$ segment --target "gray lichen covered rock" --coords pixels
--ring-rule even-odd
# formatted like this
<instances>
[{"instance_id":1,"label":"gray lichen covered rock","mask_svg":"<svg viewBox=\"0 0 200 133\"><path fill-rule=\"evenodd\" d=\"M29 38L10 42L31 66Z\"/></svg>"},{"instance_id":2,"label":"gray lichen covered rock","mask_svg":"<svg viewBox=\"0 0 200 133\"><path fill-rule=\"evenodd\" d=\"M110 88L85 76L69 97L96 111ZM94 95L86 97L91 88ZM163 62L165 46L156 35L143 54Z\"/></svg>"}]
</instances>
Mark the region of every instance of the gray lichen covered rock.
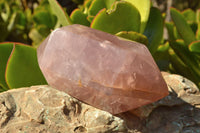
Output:
<instances>
[{"instance_id":1,"label":"gray lichen covered rock","mask_svg":"<svg viewBox=\"0 0 200 133\"><path fill-rule=\"evenodd\" d=\"M163 73L163 76L169 86L170 95L152 104L147 105L132 111L119 114L114 116L107 112L100 110L81 102L65 93L57 90L49 86L36 86L11 90L0 94L0 133L17 133L21 132L32 133L161 133L172 133L179 132L184 133L189 132L200 133L200 97L198 88L190 81L178 75L172 75Z\"/></svg>"},{"instance_id":2,"label":"gray lichen covered rock","mask_svg":"<svg viewBox=\"0 0 200 133\"><path fill-rule=\"evenodd\" d=\"M60 132L61 133L86 132L90 133L99 132L110 132L119 131L124 132L128 131L125 125L123 120L108 113L97 109L83 103L82 103L75 99L64 93L54 89L49 86L36 86L28 88L22 88L14 90L11 90L0 95L0 132L7 133L13 133L22 131L28 133L34 133L45 132L56 133Z\"/></svg>"}]
</instances>

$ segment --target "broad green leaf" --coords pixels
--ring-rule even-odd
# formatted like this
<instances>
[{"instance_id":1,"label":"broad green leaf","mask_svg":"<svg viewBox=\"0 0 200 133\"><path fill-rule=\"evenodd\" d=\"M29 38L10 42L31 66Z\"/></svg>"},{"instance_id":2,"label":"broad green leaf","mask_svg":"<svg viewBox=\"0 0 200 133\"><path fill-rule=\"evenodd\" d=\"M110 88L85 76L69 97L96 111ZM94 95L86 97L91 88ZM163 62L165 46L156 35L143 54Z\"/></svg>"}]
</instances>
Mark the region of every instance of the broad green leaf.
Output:
<instances>
[{"instance_id":1,"label":"broad green leaf","mask_svg":"<svg viewBox=\"0 0 200 133\"><path fill-rule=\"evenodd\" d=\"M173 30L174 28L174 33L175 39L182 39L182 38L179 34L175 25L174 27Z\"/></svg>"},{"instance_id":2,"label":"broad green leaf","mask_svg":"<svg viewBox=\"0 0 200 133\"><path fill-rule=\"evenodd\" d=\"M96 16L88 16L87 19L91 24L92 22L95 17Z\"/></svg>"},{"instance_id":3,"label":"broad green leaf","mask_svg":"<svg viewBox=\"0 0 200 133\"><path fill-rule=\"evenodd\" d=\"M194 41L196 42L192 42L189 46L189 50L192 52L200 54L200 41Z\"/></svg>"},{"instance_id":4,"label":"broad green leaf","mask_svg":"<svg viewBox=\"0 0 200 133\"><path fill-rule=\"evenodd\" d=\"M186 21L191 22L196 22L196 15L194 11L190 9L187 9L183 11L182 14L186 20Z\"/></svg>"},{"instance_id":5,"label":"broad green leaf","mask_svg":"<svg viewBox=\"0 0 200 133\"><path fill-rule=\"evenodd\" d=\"M168 32L168 36L170 41L176 40L174 33L174 24L170 22L165 22L165 26L166 26Z\"/></svg>"},{"instance_id":6,"label":"broad green leaf","mask_svg":"<svg viewBox=\"0 0 200 133\"><path fill-rule=\"evenodd\" d=\"M154 55L155 56L153 56L156 61L159 60L168 60L169 56L168 53L169 47L170 49L169 42L164 43L166 44L160 44L157 50Z\"/></svg>"},{"instance_id":7,"label":"broad green leaf","mask_svg":"<svg viewBox=\"0 0 200 133\"><path fill-rule=\"evenodd\" d=\"M75 24L79 24L87 26L91 25L90 24L90 23L87 19L87 15L82 12L81 11L80 9L76 9L71 13L70 17L73 23Z\"/></svg>"},{"instance_id":8,"label":"broad green leaf","mask_svg":"<svg viewBox=\"0 0 200 133\"><path fill-rule=\"evenodd\" d=\"M196 21L197 23L200 22L200 10L199 8L196 12Z\"/></svg>"},{"instance_id":9,"label":"broad green leaf","mask_svg":"<svg viewBox=\"0 0 200 133\"><path fill-rule=\"evenodd\" d=\"M198 25L197 32L196 31L196 36L197 40L200 40L200 10L199 8L196 12L197 17L196 15L196 21Z\"/></svg>"},{"instance_id":10,"label":"broad green leaf","mask_svg":"<svg viewBox=\"0 0 200 133\"><path fill-rule=\"evenodd\" d=\"M38 65L36 51L36 49L26 45L18 44L14 44L14 46L11 54L8 61L6 71L6 80L9 87L12 88L26 87L28 86L37 85L46 84L46 81L43 76Z\"/></svg>"},{"instance_id":11,"label":"broad green leaf","mask_svg":"<svg viewBox=\"0 0 200 133\"><path fill-rule=\"evenodd\" d=\"M146 35L148 39L149 42L148 47L152 55L155 53L162 39L163 35L163 30L164 24L161 12L157 8L151 7L150 12L149 18L147 24L146 28L144 32L144 35Z\"/></svg>"},{"instance_id":12,"label":"broad green leaf","mask_svg":"<svg viewBox=\"0 0 200 133\"><path fill-rule=\"evenodd\" d=\"M114 2L119 1L121 0L104 0L104 2L107 10L108 9L109 9L113 6Z\"/></svg>"},{"instance_id":13,"label":"broad green leaf","mask_svg":"<svg viewBox=\"0 0 200 133\"><path fill-rule=\"evenodd\" d=\"M192 23L188 23L188 24L192 30L194 32L192 33L196 33L198 29L198 24L195 22L190 22ZM194 35L195 35L196 34L194 34ZM196 36L195 37L196 39Z\"/></svg>"},{"instance_id":14,"label":"broad green leaf","mask_svg":"<svg viewBox=\"0 0 200 133\"><path fill-rule=\"evenodd\" d=\"M135 6L138 10L140 12L141 20L140 33L143 33L145 29L149 16L151 3L150 0L124 0L128 2L129 2Z\"/></svg>"},{"instance_id":15,"label":"broad green leaf","mask_svg":"<svg viewBox=\"0 0 200 133\"><path fill-rule=\"evenodd\" d=\"M173 22L165 22L165 25L167 29L169 38L170 41L174 41L178 39L182 39L181 38L178 32L177 31L177 30Z\"/></svg>"},{"instance_id":16,"label":"broad green leaf","mask_svg":"<svg viewBox=\"0 0 200 133\"><path fill-rule=\"evenodd\" d=\"M191 42L196 40L195 37L195 36L192 30L188 24L187 23L183 15L178 11L174 8L171 8L170 10L171 16L174 22L178 32L182 38L185 42L186 45L189 45Z\"/></svg>"},{"instance_id":17,"label":"broad green leaf","mask_svg":"<svg viewBox=\"0 0 200 133\"><path fill-rule=\"evenodd\" d=\"M88 10L88 19L91 23L92 21L98 12L102 9L106 8L107 10L111 8L112 4L116 1L120 1L118 0L93 0L90 5L89 9Z\"/></svg>"},{"instance_id":18,"label":"broad green leaf","mask_svg":"<svg viewBox=\"0 0 200 133\"><path fill-rule=\"evenodd\" d=\"M123 38L134 41L147 45L148 44L148 40L147 37L140 33L132 31L130 31L126 32L128 31L122 31L116 34L116 35Z\"/></svg>"},{"instance_id":19,"label":"broad green leaf","mask_svg":"<svg viewBox=\"0 0 200 133\"><path fill-rule=\"evenodd\" d=\"M64 12L64 11L57 1L58 0L48 0L52 10L55 15L57 16L58 20L62 26L65 26L73 24L72 23L70 19L70 18L67 13Z\"/></svg>"},{"instance_id":20,"label":"broad green leaf","mask_svg":"<svg viewBox=\"0 0 200 133\"><path fill-rule=\"evenodd\" d=\"M175 42L170 43L170 45L174 51L182 61L183 62L187 65L191 72L193 76L196 80L199 80L200 78L200 68L199 63L200 63L193 54L189 51L187 47L184 43L183 40L178 40Z\"/></svg>"},{"instance_id":21,"label":"broad green leaf","mask_svg":"<svg viewBox=\"0 0 200 133\"><path fill-rule=\"evenodd\" d=\"M115 3L112 8L112 9L106 11L106 9L105 8L100 11L93 20L93 21L91 24L91 28L97 29L99 30L113 34L115 34L121 31L132 31L139 32L140 24L140 15L138 10L131 4L127 2L121 1L119 2L115 2Z\"/></svg>"},{"instance_id":22,"label":"broad green leaf","mask_svg":"<svg viewBox=\"0 0 200 133\"><path fill-rule=\"evenodd\" d=\"M200 40L200 29L198 27L196 34L197 41L198 40Z\"/></svg>"},{"instance_id":23,"label":"broad green leaf","mask_svg":"<svg viewBox=\"0 0 200 133\"><path fill-rule=\"evenodd\" d=\"M101 9L106 8L106 6L104 0L93 0L88 10L88 16L96 16L96 15Z\"/></svg>"},{"instance_id":24,"label":"broad green leaf","mask_svg":"<svg viewBox=\"0 0 200 133\"><path fill-rule=\"evenodd\" d=\"M154 54L153 57L156 62L158 66L161 71L167 71L169 68L169 63L170 63L169 59L169 55L168 51L170 47L169 46L169 42L167 42L163 44L160 44L157 50Z\"/></svg>"},{"instance_id":25,"label":"broad green leaf","mask_svg":"<svg viewBox=\"0 0 200 133\"><path fill-rule=\"evenodd\" d=\"M115 1L120 1L118 0L93 0L89 8L88 13L89 16L96 16L96 15L100 10L104 8L109 9L110 9L112 5Z\"/></svg>"},{"instance_id":26,"label":"broad green leaf","mask_svg":"<svg viewBox=\"0 0 200 133\"><path fill-rule=\"evenodd\" d=\"M190 70L186 64L180 59L174 51L173 49L169 49L170 61L172 64L172 65L176 72L174 73L178 73L194 81L195 80Z\"/></svg>"},{"instance_id":27,"label":"broad green leaf","mask_svg":"<svg viewBox=\"0 0 200 133\"><path fill-rule=\"evenodd\" d=\"M5 77L5 73L7 62L13 48L13 44L11 43L0 43L0 88L1 86L3 90L5 90L9 88L6 82Z\"/></svg>"}]
</instances>

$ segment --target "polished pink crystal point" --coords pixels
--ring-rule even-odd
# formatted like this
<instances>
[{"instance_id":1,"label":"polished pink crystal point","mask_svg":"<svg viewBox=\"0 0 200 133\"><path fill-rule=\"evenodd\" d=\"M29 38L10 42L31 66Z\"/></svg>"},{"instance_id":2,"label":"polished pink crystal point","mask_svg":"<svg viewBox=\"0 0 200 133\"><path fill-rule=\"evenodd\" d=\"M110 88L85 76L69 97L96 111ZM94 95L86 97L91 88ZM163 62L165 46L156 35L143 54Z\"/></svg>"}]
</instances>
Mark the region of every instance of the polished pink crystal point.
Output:
<instances>
[{"instance_id":1,"label":"polished pink crystal point","mask_svg":"<svg viewBox=\"0 0 200 133\"><path fill-rule=\"evenodd\" d=\"M87 27L75 24L54 30L40 46L37 50L38 54L38 59L39 65L48 83L52 86L67 93L76 98L95 107L109 112L113 114L117 114L123 112L154 102L168 95L168 91L167 86L158 68L146 46L142 44L135 42L125 40L113 35Z\"/></svg>"}]
</instances>

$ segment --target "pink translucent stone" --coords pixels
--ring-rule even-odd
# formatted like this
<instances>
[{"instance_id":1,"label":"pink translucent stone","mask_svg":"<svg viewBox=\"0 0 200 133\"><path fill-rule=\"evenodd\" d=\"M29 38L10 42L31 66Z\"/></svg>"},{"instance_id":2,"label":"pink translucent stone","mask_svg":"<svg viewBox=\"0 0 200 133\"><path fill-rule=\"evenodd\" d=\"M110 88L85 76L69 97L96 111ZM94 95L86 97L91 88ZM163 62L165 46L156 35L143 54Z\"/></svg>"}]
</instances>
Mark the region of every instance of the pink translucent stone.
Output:
<instances>
[{"instance_id":1,"label":"pink translucent stone","mask_svg":"<svg viewBox=\"0 0 200 133\"><path fill-rule=\"evenodd\" d=\"M128 41L107 33L79 25L69 25L71 26L64 27L54 30L40 46L37 51L38 53L38 57L39 65L48 83L52 86L67 93L76 98L95 107L109 112L113 114L117 114L123 112L154 102L168 95L167 85L163 79L159 70L150 53L145 45L136 42Z\"/></svg>"}]
</instances>

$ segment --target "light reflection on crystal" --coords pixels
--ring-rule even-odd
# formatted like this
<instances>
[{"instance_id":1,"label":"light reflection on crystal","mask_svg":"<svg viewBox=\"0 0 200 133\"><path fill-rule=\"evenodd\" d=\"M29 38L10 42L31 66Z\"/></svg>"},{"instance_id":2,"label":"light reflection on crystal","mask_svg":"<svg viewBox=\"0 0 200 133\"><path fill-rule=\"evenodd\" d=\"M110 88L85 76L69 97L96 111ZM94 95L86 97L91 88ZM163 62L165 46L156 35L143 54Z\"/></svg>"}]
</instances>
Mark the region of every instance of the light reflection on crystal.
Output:
<instances>
[{"instance_id":1,"label":"light reflection on crystal","mask_svg":"<svg viewBox=\"0 0 200 133\"><path fill-rule=\"evenodd\" d=\"M146 46L138 43L125 40L104 32L95 30L81 25L71 25L69 26L60 28L51 33L51 35L42 43L38 49L38 59L39 65L48 83L52 86L67 93L80 100L93 106L111 113L116 114L127 111L158 100L169 94L166 83L164 81L158 68Z\"/></svg>"}]
</instances>

